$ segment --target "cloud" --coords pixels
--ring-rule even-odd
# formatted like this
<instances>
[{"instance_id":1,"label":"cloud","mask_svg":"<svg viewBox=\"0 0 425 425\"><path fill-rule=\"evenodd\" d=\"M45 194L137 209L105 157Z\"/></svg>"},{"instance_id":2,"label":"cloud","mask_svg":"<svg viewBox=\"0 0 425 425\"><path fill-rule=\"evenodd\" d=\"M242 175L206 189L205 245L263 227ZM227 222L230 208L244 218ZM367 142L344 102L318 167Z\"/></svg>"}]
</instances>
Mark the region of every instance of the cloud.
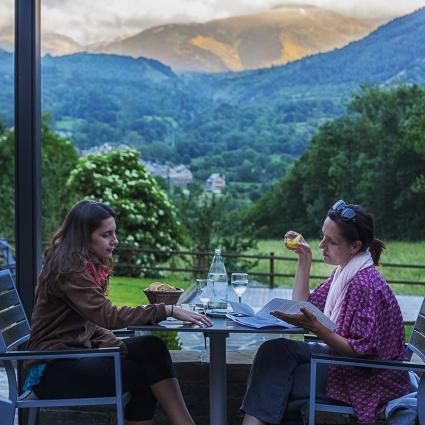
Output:
<instances>
[{"instance_id":1,"label":"cloud","mask_svg":"<svg viewBox=\"0 0 425 425\"><path fill-rule=\"evenodd\" d=\"M268 9L279 4L290 3L307 3L331 9L338 12L366 18L389 16L406 13L416 8L425 6L425 0L375 0L372 5L371 0L89 0L41 0L42 10L42 31L60 33L69 36L82 44L87 44L98 41L111 39L124 35L134 34L150 27L173 22L200 22L237 15L247 14L262 10ZM13 0L0 0L0 12L3 22L13 20Z\"/></svg>"}]
</instances>

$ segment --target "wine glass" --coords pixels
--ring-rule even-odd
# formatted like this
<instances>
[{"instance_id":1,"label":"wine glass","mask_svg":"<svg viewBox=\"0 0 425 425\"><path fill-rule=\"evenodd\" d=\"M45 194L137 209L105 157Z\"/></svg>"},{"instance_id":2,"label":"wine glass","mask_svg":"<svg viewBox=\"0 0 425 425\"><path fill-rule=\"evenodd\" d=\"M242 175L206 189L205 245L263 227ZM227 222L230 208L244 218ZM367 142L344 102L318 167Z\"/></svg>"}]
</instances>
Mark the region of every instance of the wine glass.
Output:
<instances>
[{"instance_id":1,"label":"wine glass","mask_svg":"<svg viewBox=\"0 0 425 425\"><path fill-rule=\"evenodd\" d=\"M241 302L241 298L242 296L245 292L247 288L248 282L248 274L246 273L232 273L231 278L231 283L234 290L239 299L239 302Z\"/></svg>"},{"instance_id":2,"label":"wine glass","mask_svg":"<svg viewBox=\"0 0 425 425\"><path fill-rule=\"evenodd\" d=\"M196 279L196 291L200 300L203 305L203 311L205 315L206 311L206 310L211 298L210 291L211 291L212 281L208 279Z\"/></svg>"}]
</instances>

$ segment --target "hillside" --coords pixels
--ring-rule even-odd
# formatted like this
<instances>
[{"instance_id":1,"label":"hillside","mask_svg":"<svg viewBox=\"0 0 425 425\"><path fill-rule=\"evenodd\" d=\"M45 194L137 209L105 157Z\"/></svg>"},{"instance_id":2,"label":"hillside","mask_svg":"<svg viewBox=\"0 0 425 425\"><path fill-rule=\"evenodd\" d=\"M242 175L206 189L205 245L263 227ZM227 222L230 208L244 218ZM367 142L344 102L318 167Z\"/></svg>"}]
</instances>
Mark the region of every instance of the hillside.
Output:
<instances>
[{"instance_id":1,"label":"hillside","mask_svg":"<svg viewBox=\"0 0 425 425\"><path fill-rule=\"evenodd\" d=\"M42 31L41 36L41 43L42 55L48 54L57 55L64 55L79 52L84 50L83 46L71 38L62 34ZM14 51L14 29L11 25L8 25L0 27L0 48L10 52Z\"/></svg>"},{"instance_id":2,"label":"hillside","mask_svg":"<svg viewBox=\"0 0 425 425\"><path fill-rule=\"evenodd\" d=\"M425 25L425 8L415 13L395 20L381 27L364 39L337 50L309 57L286 65L260 70L235 73L209 74L177 74L169 67L155 60L107 54L92 54L82 53L59 57L45 56L42 61L42 110L51 114L54 129L68 136L77 147L84 148L109 143L116 145L124 143L139 149L145 159L189 165L196 178L203 179L211 172L225 172L227 182L238 182L240 192L256 184L257 194L252 194L253 198L284 174L289 164L308 147L312 136L323 123L343 114L348 100L364 81L385 87L401 82L423 84L425 80L425 34L421 30ZM11 53L0 52L0 120L12 127L13 62Z\"/></svg>"},{"instance_id":3,"label":"hillside","mask_svg":"<svg viewBox=\"0 0 425 425\"><path fill-rule=\"evenodd\" d=\"M209 86L210 92L217 100L235 102L272 103L290 95L298 99L301 92L311 98L315 98L319 92L321 97L334 97L334 94L345 95L362 83L372 83L382 85L390 85L403 82L422 84L425 80L425 32L419 30L425 26L425 7L411 14L394 20L378 29L360 41L354 42L343 48L326 53L316 55L291 63L286 66L235 74L204 75L199 77L198 81Z\"/></svg>"},{"instance_id":4,"label":"hillside","mask_svg":"<svg viewBox=\"0 0 425 425\"><path fill-rule=\"evenodd\" d=\"M363 20L343 16L325 9L307 5L288 5L254 14L210 21L205 23L168 24L151 28L133 36L110 43L104 43L91 47L92 51L121 54L136 57L151 57L169 65L174 71L183 72L189 71L210 72L237 71L267 67L284 64L320 52L328 51L348 44L365 36L382 22Z\"/></svg>"}]
</instances>

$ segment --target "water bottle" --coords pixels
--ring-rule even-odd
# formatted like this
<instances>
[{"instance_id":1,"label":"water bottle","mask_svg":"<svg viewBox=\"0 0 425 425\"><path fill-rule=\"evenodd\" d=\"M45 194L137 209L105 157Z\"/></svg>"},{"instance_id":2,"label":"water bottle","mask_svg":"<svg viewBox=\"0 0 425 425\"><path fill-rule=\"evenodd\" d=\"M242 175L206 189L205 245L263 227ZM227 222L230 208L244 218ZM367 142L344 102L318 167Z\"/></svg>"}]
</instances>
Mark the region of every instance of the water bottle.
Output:
<instances>
[{"instance_id":1,"label":"water bottle","mask_svg":"<svg viewBox=\"0 0 425 425\"><path fill-rule=\"evenodd\" d=\"M210 304L211 308L220 309L227 309L227 302L228 298L227 294L228 284L228 280L226 271L220 249L215 249L214 256L209 270L208 277L212 282L211 300Z\"/></svg>"}]
</instances>

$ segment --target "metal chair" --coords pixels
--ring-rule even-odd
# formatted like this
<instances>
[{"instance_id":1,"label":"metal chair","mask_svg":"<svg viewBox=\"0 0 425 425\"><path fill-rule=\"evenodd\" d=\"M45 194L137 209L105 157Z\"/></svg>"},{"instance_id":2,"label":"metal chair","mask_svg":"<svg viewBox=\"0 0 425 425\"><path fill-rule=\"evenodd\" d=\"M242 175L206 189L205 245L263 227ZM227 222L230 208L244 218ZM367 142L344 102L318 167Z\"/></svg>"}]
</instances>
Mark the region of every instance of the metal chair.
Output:
<instances>
[{"instance_id":1,"label":"metal chair","mask_svg":"<svg viewBox=\"0 0 425 425\"><path fill-rule=\"evenodd\" d=\"M69 350L14 351L22 344L28 341L30 332L30 327L12 277L9 270L0 271L0 358L6 371L9 389L9 398L0 397L0 416L2 420L2 425L13 425L16 409L25 408L29 409L28 425L35 425L40 407L45 407L101 405L115 405L117 413L117 425L124 425L124 408L130 397L129 393L122 394L120 353L118 347L97 349ZM115 377L115 395L108 397L81 398L40 400L31 392L27 391L21 394L18 393L18 385L13 362L34 359L46 360L64 358L85 358L87 357L110 357L114 359Z\"/></svg>"},{"instance_id":2,"label":"metal chair","mask_svg":"<svg viewBox=\"0 0 425 425\"><path fill-rule=\"evenodd\" d=\"M326 354L313 354L311 361L310 390L309 413L309 425L314 425L315 421L315 411L322 411L349 414L354 414L353 410L351 406L329 400L316 402L316 369L319 364L326 364L342 366L357 366L369 368L400 370L419 372L425 372L425 364L411 361L413 353L420 358L421 362L425 362L425 298L416 320L412 334L409 341L406 346L406 357L409 361L384 360L365 358L357 358ZM425 374L422 375L419 382L417 394L417 407L420 425L425 425Z\"/></svg>"}]
</instances>

